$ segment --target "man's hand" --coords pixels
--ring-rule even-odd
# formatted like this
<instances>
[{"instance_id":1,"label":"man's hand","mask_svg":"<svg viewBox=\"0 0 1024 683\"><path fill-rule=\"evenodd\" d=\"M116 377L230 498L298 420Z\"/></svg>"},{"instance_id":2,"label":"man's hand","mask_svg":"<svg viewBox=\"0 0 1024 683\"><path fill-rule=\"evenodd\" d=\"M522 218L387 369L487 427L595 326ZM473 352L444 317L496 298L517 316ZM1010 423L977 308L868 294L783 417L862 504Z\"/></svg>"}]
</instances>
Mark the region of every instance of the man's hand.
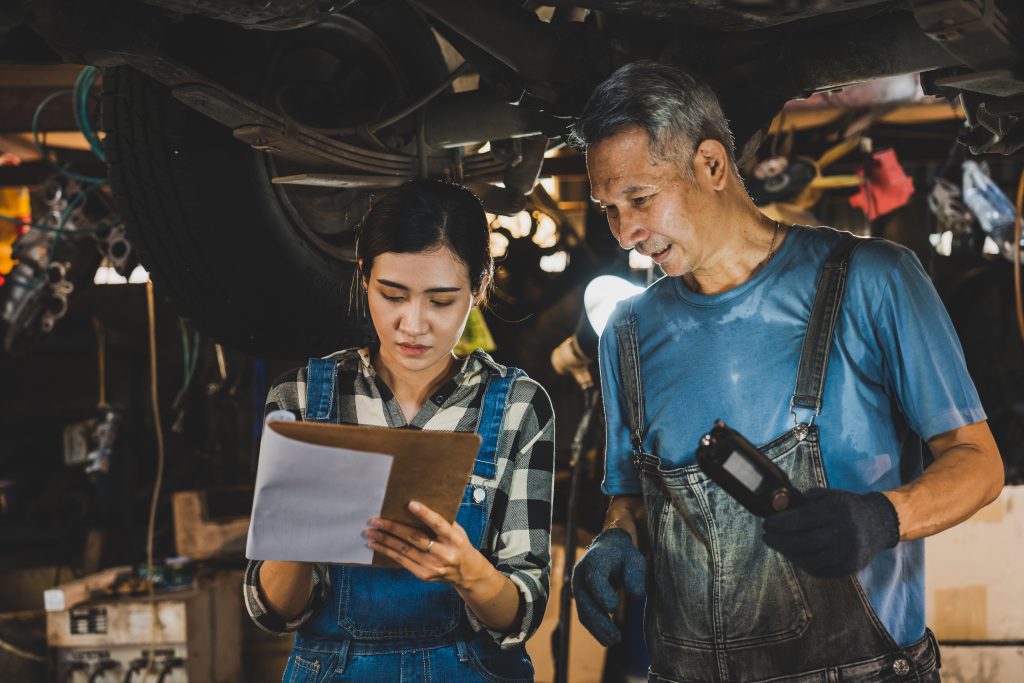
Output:
<instances>
[{"instance_id":1,"label":"man's hand","mask_svg":"<svg viewBox=\"0 0 1024 683\"><path fill-rule=\"evenodd\" d=\"M608 615L618 608L618 586L623 585L629 595L639 599L646 593L646 560L634 544L629 532L621 528L608 528L596 537L586 553L575 566L572 577L572 589L576 602L580 621L603 646L613 645L621 639L621 633Z\"/></svg>"},{"instance_id":2,"label":"man's hand","mask_svg":"<svg viewBox=\"0 0 1024 683\"><path fill-rule=\"evenodd\" d=\"M768 546L784 555L794 564L813 575L822 578L836 578L851 575L862 569L882 550L895 547L900 538L898 517L895 508L883 493L858 494L836 489L812 488L805 493L805 501L801 506L767 517L763 523L764 541Z\"/></svg>"}]
</instances>

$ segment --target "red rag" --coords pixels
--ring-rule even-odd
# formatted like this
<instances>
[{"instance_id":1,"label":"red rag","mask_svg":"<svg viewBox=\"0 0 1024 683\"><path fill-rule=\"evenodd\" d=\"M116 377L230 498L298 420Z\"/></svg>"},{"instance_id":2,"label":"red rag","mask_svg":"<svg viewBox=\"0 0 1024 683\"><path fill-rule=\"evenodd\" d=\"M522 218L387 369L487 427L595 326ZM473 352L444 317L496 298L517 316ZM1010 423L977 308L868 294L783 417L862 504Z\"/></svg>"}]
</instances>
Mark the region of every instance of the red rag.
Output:
<instances>
[{"instance_id":1,"label":"red rag","mask_svg":"<svg viewBox=\"0 0 1024 683\"><path fill-rule=\"evenodd\" d=\"M849 202L851 206L861 209L871 220L888 213L907 204L914 191L913 179L906 175L896 156L895 150L891 148L873 153L871 163L867 170L867 181L857 194L850 197ZM858 176L865 177L865 170L858 170Z\"/></svg>"}]
</instances>

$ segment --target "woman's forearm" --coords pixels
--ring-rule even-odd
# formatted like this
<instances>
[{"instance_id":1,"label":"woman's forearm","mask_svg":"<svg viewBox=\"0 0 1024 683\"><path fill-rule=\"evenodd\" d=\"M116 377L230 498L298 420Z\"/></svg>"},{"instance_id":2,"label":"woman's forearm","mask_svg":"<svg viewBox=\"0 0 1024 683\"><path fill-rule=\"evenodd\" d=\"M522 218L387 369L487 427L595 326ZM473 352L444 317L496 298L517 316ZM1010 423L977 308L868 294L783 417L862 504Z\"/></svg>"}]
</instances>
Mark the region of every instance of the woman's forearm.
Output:
<instances>
[{"instance_id":1,"label":"woman's forearm","mask_svg":"<svg viewBox=\"0 0 1024 683\"><path fill-rule=\"evenodd\" d=\"M268 608L285 621L290 621L298 617L309 601L313 585L313 569L311 563L284 561L266 561L259 567L259 583Z\"/></svg>"},{"instance_id":2,"label":"woman's forearm","mask_svg":"<svg viewBox=\"0 0 1024 683\"><path fill-rule=\"evenodd\" d=\"M521 594L518 588L507 576L496 569L481 554L477 572L468 576L464 582L455 587L459 594L480 621L489 628L496 631L506 632L514 630L521 620L520 611Z\"/></svg>"}]
</instances>

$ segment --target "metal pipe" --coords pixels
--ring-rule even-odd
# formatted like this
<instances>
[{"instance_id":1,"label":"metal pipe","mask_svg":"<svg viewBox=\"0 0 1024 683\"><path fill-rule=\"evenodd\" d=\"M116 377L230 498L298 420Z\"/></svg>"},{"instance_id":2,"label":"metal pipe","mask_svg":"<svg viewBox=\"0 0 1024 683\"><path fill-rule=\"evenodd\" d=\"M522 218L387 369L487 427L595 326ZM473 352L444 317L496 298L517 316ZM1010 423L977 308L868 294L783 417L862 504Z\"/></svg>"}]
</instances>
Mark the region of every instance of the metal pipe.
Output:
<instances>
[{"instance_id":1,"label":"metal pipe","mask_svg":"<svg viewBox=\"0 0 1024 683\"><path fill-rule=\"evenodd\" d=\"M456 79L468 70L469 63L464 61L461 65L451 72L447 78L415 101L409 104L401 110L385 119L369 126L370 132L374 132L398 122L407 117L418 110L449 87Z\"/></svg>"},{"instance_id":2,"label":"metal pipe","mask_svg":"<svg viewBox=\"0 0 1024 683\"><path fill-rule=\"evenodd\" d=\"M538 135L557 123L554 119L539 112L512 105L486 92L478 91L470 91L438 97L426 107L426 141L431 148L448 148L495 139L514 138Z\"/></svg>"}]
</instances>

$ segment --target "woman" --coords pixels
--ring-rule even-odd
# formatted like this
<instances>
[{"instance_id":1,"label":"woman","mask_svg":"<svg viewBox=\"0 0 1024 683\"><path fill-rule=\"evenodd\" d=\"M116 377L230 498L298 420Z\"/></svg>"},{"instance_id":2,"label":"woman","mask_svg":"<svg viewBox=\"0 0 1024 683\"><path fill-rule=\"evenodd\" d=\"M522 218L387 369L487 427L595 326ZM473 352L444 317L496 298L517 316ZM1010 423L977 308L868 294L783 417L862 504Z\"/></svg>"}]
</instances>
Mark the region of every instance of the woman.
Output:
<instances>
[{"instance_id":1,"label":"woman","mask_svg":"<svg viewBox=\"0 0 1024 683\"><path fill-rule=\"evenodd\" d=\"M367 214L357 246L363 295L380 342L367 348L341 351L285 375L270 391L266 411L289 410L301 419L387 427L479 432L483 442L454 525L413 500L409 510L431 528L431 535L398 523L374 518L366 532L370 547L394 559L403 569L311 565L298 562L251 562L246 573L246 608L258 625L273 632L298 631L283 681L485 681L532 680L533 669L523 644L541 621L548 596L554 427L551 403L543 389L519 370L503 367L479 349L462 360L453 354L472 307L484 301L492 273L487 222L480 202L463 187L435 181L412 181L378 199Z\"/></svg>"}]
</instances>

